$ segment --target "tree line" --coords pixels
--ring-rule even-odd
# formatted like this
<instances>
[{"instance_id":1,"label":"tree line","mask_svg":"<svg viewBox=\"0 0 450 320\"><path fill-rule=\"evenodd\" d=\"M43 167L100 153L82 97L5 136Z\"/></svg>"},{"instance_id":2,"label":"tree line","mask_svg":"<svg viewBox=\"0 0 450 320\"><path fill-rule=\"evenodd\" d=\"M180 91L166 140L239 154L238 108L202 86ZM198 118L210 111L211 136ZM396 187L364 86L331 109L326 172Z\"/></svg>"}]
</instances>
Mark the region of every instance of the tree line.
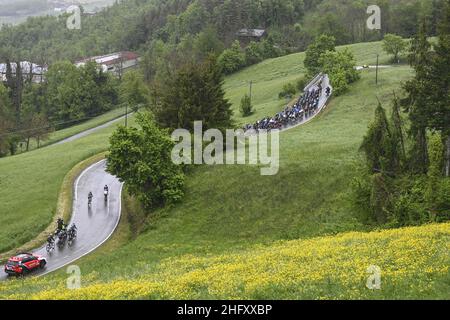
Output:
<instances>
[{"instance_id":1,"label":"tree line","mask_svg":"<svg viewBox=\"0 0 450 320\"><path fill-rule=\"evenodd\" d=\"M39 147L42 140L46 138L50 132L72 126L100 115L117 107L126 105L131 109L136 109L147 105L149 100L149 90L138 70L125 73L121 79L109 73L105 72L94 62L89 62L79 67L68 61L57 62L51 65L45 75L44 81L40 82L32 81L32 77L24 74L19 62L15 63L7 61L6 83L0 85L0 156L13 155L18 151L19 145L23 145L25 152L29 150L31 140L34 139Z\"/></svg>"},{"instance_id":2,"label":"tree line","mask_svg":"<svg viewBox=\"0 0 450 320\"><path fill-rule=\"evenodd\" d=\"M160 67L160 58L167 59L176 51L185 54L206 54L205 50L221 53L226 49L232 48L238 30L242 28L262 28L267 30L268 36L267 42L260 45L253 43L243 48L244 60L238 61L238 67L249 65L268 57L302 51L319 35L326 34L336 39L336 45L379 40L389 33L410 37L416 33L420 17L426 16L430 24L429 35L435 35L437 22L442 13L443 0L400 0L396 1L382 0L371 1L367 0L348 1L344 0L154 0L147 1L129 0L116 3L93 16L82 16L82 30L68 30L65 26L67 16L32 17L18 26L3 26L0 32L0 41L2 49L24 57L41 65L47 65L64 60L74 61L79 58L124 50L134 50L146 57L144 66L146 78L151 78ZM366 22L368 16L366 12L367 7L374 4L380 5L382 16L382 29L373 31L367 29Z\"/></svg>"}]
</instances>

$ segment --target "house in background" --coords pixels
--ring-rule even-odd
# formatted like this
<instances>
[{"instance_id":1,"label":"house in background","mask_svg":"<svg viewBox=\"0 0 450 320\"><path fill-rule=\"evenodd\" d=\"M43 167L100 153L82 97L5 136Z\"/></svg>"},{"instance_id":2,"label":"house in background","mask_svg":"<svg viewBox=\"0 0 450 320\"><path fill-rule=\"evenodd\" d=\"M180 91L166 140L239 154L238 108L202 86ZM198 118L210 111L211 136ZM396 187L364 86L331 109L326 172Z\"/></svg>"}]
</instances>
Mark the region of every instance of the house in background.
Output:
<instances>
[{"instance_id":1,"label":"house in background","mask_svg":"<svg viewBox=\"0 0 450 320\"><path fill-rule=\"evenodd\" d=\"M40 83L45 81L45 74L48 69L46 66L42 66L28 61L21 61L20 66L22 71L22 75L24 80L29 80L34 83ZM7 63L0 63L0 82L7 82ZM17 67L17 63L11 62L11 72L15 77Z\"/></svg>"},{"instance_id":2,"label":"house in background","mask_svg":"<svg viewBox=\"0 0 450 320\"><path fill-rule=\"evenodd\" d=\"M101 56L97 56L91 57L76 61L75 64L77 67L85 65L88 62L94 61L101 67L104 72L108 72L114 74L120 78L124 72L137 67L139 63L139 55L133 52L123 51L124 52L119 52Z\"/></svg>"},{"instance_id":3,"label":"house in background","mask_svg":"<svg viewBox=\"0 0 450 320\"><path fill-rule=\"evenodd\" d=\"M265 29L240 29L236 34L237 37L242 45L247 45L251 42L253 41L258 42L262 40L267 37L267 33Z\"/></svg>"}]
</instances>

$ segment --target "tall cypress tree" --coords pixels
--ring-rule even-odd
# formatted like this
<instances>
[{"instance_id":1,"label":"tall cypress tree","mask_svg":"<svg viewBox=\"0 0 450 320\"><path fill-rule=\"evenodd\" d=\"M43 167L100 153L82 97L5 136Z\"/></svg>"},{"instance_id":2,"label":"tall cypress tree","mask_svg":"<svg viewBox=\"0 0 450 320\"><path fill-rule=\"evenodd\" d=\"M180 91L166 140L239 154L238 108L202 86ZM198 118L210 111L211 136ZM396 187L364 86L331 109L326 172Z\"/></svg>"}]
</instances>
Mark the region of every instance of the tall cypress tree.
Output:
<instances>
[{"instance_id":1,"label":"tall cypress tree","mask_svg":"<svg viewBox=\"0 0 450 320\"><path fill-rule=\"evenodd\" d=\"M392 141L393 163L395 172L399 173L402 169L403 162L405 161L406 156L405 149L404 136L403 125L402 120L400 114L400 107L399 102L394 92L393 109L392 108L391 123Z\"/></svg>"},{"instance_id":2,"label":"tall cypress tree","mask_svg":"<svg viewBox=\"0 0 450 320\"><path fill-rule=\"evenodd\" d=\"M435 47L435 53L431 68L431 80L429 84L431 98L428 107L428 113L429 117L428 122L429 127L433 130L440 131L442 136L445 141L446 150L445 169L446 177L450 176L450 0L446 0L442 20L438 27L438 43Z\"/></svg>"},{"instance_id":3,"label":"tall cypress tree","mask_svg":"<svg viewBox=\"0 0 450 320\"><path fill-rule=\"evenodd\" d=\"M426 132L429 114L427 109L430 102L430 91L429 84L431 72L431 67L432 57L431 46L427 39L427 25L425 19L422 20L418 33L411 42L411 53L409 57L411 66L415 69L416 73L415 77L403 86L408 95L402 102L409 116L411 122L410 135L413 139L413 146L410 154L409 161L410 170L415 173L426 173L428 166L427 144L426 137Z\"/></svg>"},{"instance_id":4,"label":"tall cypress tree","mask_svg":"<svg viewBox=\"0 0 450 320\"><path fill-rule=\"evenodd\" d=\"M360 150L365 153L368 166L371 173L374 174L380 173L393 174L394 168L392 158L392 139L388 121L386 115L386 113L380 102L375 111L375 119L371 124L367 133L363 140Z\"/></svg>"}]
</instances>

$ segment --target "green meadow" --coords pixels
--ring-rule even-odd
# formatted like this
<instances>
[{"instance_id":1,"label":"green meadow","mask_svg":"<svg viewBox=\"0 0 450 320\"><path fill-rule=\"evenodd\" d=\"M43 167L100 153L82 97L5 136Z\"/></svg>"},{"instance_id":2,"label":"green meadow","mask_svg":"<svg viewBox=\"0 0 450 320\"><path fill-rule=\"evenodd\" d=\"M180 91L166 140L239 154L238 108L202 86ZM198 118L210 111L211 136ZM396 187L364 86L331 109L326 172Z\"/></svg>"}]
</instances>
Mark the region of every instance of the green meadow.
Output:
<instances>
[{"instance_id":1,"label":"green meadow","mask_svg":"<svg viewBox=\"0 0 450 320\"><path fill-rule=\"evenodd\" d=\"M362 139L373 116L378 99L389 109L393 91L399 91L402 83L414 75L409 66L401 65L379 70L379 84L375 86L375 70L361 70L361 80L352 85L346 94L333 98L324 111L308 124L280 133L280 170L276 176L261 176L259 166L202 166L191 169L187 177L186 195L181 204L145 214L136 206L134 200L125 195L123 218L116 234L102 248L78 261L83 274L83 290L78 294L64 290L65 269L39 279L28 279L20 284L16 281L0 285L0 298L7 298L14 292L19 298L35 294L37 298L121 298L115 292L123 298L334 298L356 298L364 294L366 298L431 297L445 295L445 255L441 255L433 264L429 273L421 274L417 283L409 284L415 279L413 275L402 276L395 267L402 250L409 250L411 258L423 254L422 264L425 268L432 260L429 255L443 252L444 239L448 238L448 225L410 229L403 237L403 231L373 232L373 227L365 224L351 204L351 183L360 155L358 151ZM70 143L0 160L0 213L0 252L19 245L42 231L51 220L59 187L65 174L78 162L107 148L107 139L115 126ZM302 53L265 61L229 77L224 81L227 95L234 105L236 122L242 124L278 112L286 102L278 100L278 93L285 82L294 81L303 75ZM360 279L348 281L349 274L338 266L373 259L370 247L387 245L389 254L382 259L386 267L397 270L390 275L398 287L391 284L388 290L372 295L361 289L352 291ZM326 266L318 276L311 269L302 283L304 293L298 292L288 278L292 273L294 255L299 255L299 265L307 269L310 263ZM348 46L355 54L358 64L371 64L373 55L381 51L380 42ZM252 79L255 114L244 120L237 112L240 99L247 91ZM263 275L265 258L271 272L267 283L253 281L259 271ZM333 286L332 266L337 267L344 280ZM429 237L439 239L428 249L418 243ZM215 291L214 279L223 281L223 290ZM381 55L380 63L387 63L388 57ZM309 255L320 248L320 252L313 259ZM366 271L358 267L358 277ZM428 278L431 284L423 287ZM252 284L260 286L249 290Z\"/></svg>"}]
</instances>

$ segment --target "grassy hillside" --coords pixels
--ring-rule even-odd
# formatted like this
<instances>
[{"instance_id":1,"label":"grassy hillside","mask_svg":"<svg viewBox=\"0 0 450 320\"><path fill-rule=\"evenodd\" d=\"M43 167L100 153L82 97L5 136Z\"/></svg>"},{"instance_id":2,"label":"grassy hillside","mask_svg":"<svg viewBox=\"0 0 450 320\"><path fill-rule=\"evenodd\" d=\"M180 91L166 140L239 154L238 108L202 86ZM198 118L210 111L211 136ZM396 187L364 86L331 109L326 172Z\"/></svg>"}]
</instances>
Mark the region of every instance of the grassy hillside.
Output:
<instances>
[{"instance_id":1,"label":"grassy hillside","mask_svg":"<svg viewBox=\"0 0 450 320\"><path fill-rule=\"evenodd\" d=\"M345 153L345 165L349 166L366 127L367 120L371 118L375 97L371 83L374 77L373 72L368 72L347 97L334 100L337 106L331 121L341 125L335 126L333 137L328 136L327 123L312 124L282 136L282 170L275 180L260 178L258 169L246 167L222 168L204 168L190 179L190 186L196 186L194 193L188 193L186 203L193 213L200 209L210 219L209 212L217 212L220 218L222 201L217 202L218 206L204 211L200 194L213 191L203 181L213 175L222 179L209 181L211 185L216 185L217 197L233 191L232 185L237 184L236 194L252 195L254 210L246 213L242 218L251 221L269 222L265 227L278 229L276 238L293 237L305 233L315 235L317 229L333 232L344 230L353 230L354 219L326 218L346 227L335 227L333 222L317 226L314 216L298 218L309 210L323 211L326 203L316 198L316 188L322 188L321 181L331 184L341 182L343 171L331 181L323 174L323 170L333 170L333 161L327 162L328 157L333 151ZM39 150L0 160L0 227L0 253L19 246L41 233L50 222L56 205L57 192L66 173L78 162L107 148L108 137L114 128L112 127L85 138L65 145ZM278 93L284 83L302 76L303 66L303 54L296 54L269 60L227 78L225 85L227 93L236 111L240 100L246 89L243 84L254 79L254 102L257 112L251 117L254 119L273 114L282 108L285 102L278 100ZM379 96L388 98L393 88L410 75L409 68L402 67L381 72ZM359 63L367 63L367 57L381 51L381 43L368 43L342 47L353 51ZM55 141L64 136L68 136L118 115L119 109L105 116L52 135L50 140ZM287 212L283 217L284 223L279 225L270 223L274 218L261 199L276 208L279 204L279 199L294 197L295 203L283 202ZM241 203L227 202L223 212L240 215ZM341 122L342 110L353 104L350 124ZM245 230L251 242L256 231ZM361 102L366 100L369 109L360 110ZM279 185L278 194L271 194L273 185ZM250 119L243 119L235 112L237 122L245 122ZM189 198L198 199L195 204L189 204ZM258 218L268 216L267 221ZM226 232L222 238L228 239ZM333 139L339 139L337 145ZM291 225L287 230L285 224Z\"/></svg>"},{"instance_id":2,"label":"grassy hillside","mask_svg":"<svg viewBox=\"0 0 450 320\"><path fill-rule=\"evenodd\" d=\"M34 298L78 298L88 296L92 298L187 298L303 298L414 297L437 297L446 293L445 282L438 282L447 276L446 247L448 240L449 224L364 234L372 228L363 224L350 204L349 193L358 147L372 117L377 97L387 105L394 89L398 89L401 82L412 76L411 68L404 66L380 70L380 83L377 88L374 83L374 71L363 71L361 80L354 84L348 93L332 101L324 112L307 125L284 132L281 136L281 158L279 175L261 178L259 168L247 166L198 167L188 176L186 197L181 205L153 212L144 227L144 231L138 238L128 238L129 231L122 231L115 237L113 249L106 247L78 262L83 274L83 291L69 292L64 289L66 275L64 269L42 279L28 279L26 287L14 281L0 285L0 297L8 297L13 291L22 294L34 294ZM241 84L254 77L254 102L258 113L255 118L283 107L277 99L279 86L287 80L301 76L301 62L297 62L299 54L272 60L243 71L226 80L227 93L235 105L243 90ZM366 268L371 264L376 264L386 272L386 288L376 294L365 289ZM365 63L363 44L351 46L361 63ZM377 50L376 45L368 44L368 50ZM134 261L126 265L123 261Z\"/></svg>"},{"instance_id":3,"label":"grassy hillside","mask_svg":"<svg viewBox=\"0 0 450 320\"><path fill-rule=\"evenodd\" d=\"M233 104L234 115L239 125L258 120L266 116L272 116L286 105L286 101L278 99L278 94L282 89L283 85L290 82L294 82L303 76L305 69L303 65L305 55L303 52L274 59L270 59L228 77L225 86L227 93L227 97ZM382 51L382 42L374 42L370 43L362 43L339 47L338 50L348 49L355 55L357 65L376 65L376 55L380 53L379 64L387 64L391 58ZM249 87L250 81L253 81L252 94L256 112L250 117L243 119L239 112L240 101L244 94L249 93ZM373 77L375 80L375 73Z\"/></svg>"},{"instance_id":4,"label":"grassy hillside","mask_svg":"<svg viewBox=\"0 0 450 320\"><path fill-rule=\"evenodd\" d=\"M332 100L325 111L310 123L281 134L279 175L263 178L257 166L232 166L198 167L189 174L185 200L177 206L154 211L144 224L142 235L133 238L127 218L123 219L119 231L106 246L77 262L82 272L82 290L73 291L65 290L66 276L64 269L45 277L0 283L0 298L271 298L299 299L304 298L446 298L449 287L448 268L449 262L448 247L450 224L445 224L385 231L374 231L362 223L349 200L350 186L361 140L373 115L378 97L387 107L393 91L412 76L412 70L404 65L381 70L379 86L374 85L374 70L363 71L361 80L353 85L348 93ZM40 167L43 171L36 179L36 194L25 188L20 189L38 208L42 202L51 208L56 202L50 195L58 190L58 181L76 160L105 148L111 128L68 145L35 151L16 157L20 161L0 162L0 177L10 172L25 179L9 190L9 196L0 195L0 211L8 213L0 217L15 227L15 235L1 220L0 229L4 246L24 228L13 219L15 212L23 212L21 218L28 225L52 216L46 211L22 210L20 193L14 192L24 184L26 175L35 175ZM277 99L279 89L287 81L294 80L302 75L302 55L298 54L263 62L226 79L227 94L236 108L249 80L254 79L254 102L257 112L252 119L276 112L285 104ZM373 52L379 51L379 43L354 45L349 47L356 54L359 64L369 64ZM365 288L369 265L378 265L382 271L382 290L373 292ZM23 175L20 166L32 168ZM125 201L126 215L133 214ZM40 227L32 227L28 237ZM237 122L248 122L236 115ZM7 205L2 204L9 198L14 199ZM37 183L45 178L45 187Z\"/></svg>"}]
</instances>

